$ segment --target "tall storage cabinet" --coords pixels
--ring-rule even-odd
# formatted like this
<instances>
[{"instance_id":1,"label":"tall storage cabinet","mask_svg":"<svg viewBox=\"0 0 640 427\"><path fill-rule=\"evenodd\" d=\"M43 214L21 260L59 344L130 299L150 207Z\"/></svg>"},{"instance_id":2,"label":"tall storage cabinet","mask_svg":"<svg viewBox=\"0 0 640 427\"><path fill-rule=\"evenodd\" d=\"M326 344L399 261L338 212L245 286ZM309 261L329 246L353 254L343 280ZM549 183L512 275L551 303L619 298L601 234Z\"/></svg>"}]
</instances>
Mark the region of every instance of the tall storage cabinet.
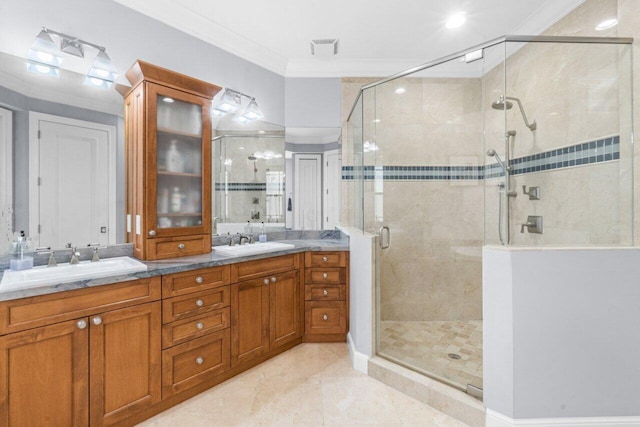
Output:
<instances>
[{"instance_id":1,"label":"tall storage cabinet","mask_svg":"<svg viewBox=\"0 0 640 427\"><path fill-rule=\"evenodd\" d=\"M145 261L208 253L211 249L211 100L222 89L218 86L143 62L138 60L126 75L133 87L125 93L125 119L127 199L126 220L127 241L134 243L134 256Z\"/></svg>"}]
</instances>

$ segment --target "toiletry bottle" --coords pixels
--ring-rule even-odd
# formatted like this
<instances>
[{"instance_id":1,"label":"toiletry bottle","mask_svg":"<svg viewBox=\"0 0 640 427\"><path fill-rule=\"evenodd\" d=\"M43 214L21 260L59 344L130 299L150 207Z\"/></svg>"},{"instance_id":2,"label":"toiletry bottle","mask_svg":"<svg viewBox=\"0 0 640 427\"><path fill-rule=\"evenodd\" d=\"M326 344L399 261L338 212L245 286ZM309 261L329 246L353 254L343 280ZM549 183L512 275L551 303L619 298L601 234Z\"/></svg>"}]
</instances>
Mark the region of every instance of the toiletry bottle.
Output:
<instances>
[{"instance_id":1,"label":"toiletry bottle","mask_svg":"<svg viewBox=\"0 0 640 427\"><path fill-rule=\"evenodd\" d=\"M245 227L245 235L250 236L253 232L252 226L250 221L248 219L247 224Z\"/></svg>"},{"instance_id":2,"label":"toiletry bottle","mask_svg":"<svg viewBox=\"0 0 640 427\"><path fill-rule=\"evenodd\" d=\"M174 187L173 191L171 195L170 206L171 212L172 212L176 213L181 211L182 207L182 203L183 195L180 191L179 187Z\"/></svg>"},{"instance_id":3,"label":"toiletry bottle","mask_svg":"<svg viewBox=\"0 0 640 427\"><path fill-rule=\"evenodd\" d=\"M167 171L180 173L184 172L184 158L182 154L178 149L176 140L172 140L171 144L166 156L166 167Z\"/></svg>"},{"instance_id":4,"label":"toiletry bottle","mask_svg":"<svg viewBox=\"0 0 640 427\"><path fill-rule=\"evenodd\" d=\"M266 242L267 240L267 238L265 226L264 222L262 222L259 236L259 242Z\"/></svg>"}]
</instances>

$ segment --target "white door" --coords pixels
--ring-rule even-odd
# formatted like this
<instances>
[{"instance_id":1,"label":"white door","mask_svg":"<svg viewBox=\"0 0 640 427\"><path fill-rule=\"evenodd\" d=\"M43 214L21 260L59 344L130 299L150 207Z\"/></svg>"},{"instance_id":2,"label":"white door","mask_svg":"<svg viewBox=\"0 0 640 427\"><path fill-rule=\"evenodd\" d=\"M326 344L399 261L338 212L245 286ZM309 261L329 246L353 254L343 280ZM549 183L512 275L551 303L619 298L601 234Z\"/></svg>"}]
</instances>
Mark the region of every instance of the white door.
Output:
<instances>
[{"instance_id":1,"label":"white door","mask_svg":"<svg viewBox=\"0 0 640 427\"><path fill-rule=\"evenodd\" d=\"M13 214L12 187L13 183L12 170L12 111L0 108L0 254L8 251L11 240L12 242L13 220Z\"/></svg>"},{"instance_id":2,"label":"white door","mask_svg":"<svg viewBox=\"0 0 640 427\"><path fill-rule=\"evenodd\" d=\"M341 157L338 150L324 152L325 166L323 176L324 189L323 194L323 206L324 210L323 219L323 229L329 230L333 229L340 223L341 191Z\"/></svg>"},{"instance_id":3,"label":"white door","mask_svg":"<svg viewBox=\"0 0 640 427\"><path fill-rule=\"evenodd\" d=\"M38 166L34 171L38 176L33 176L35 187L33 203L30 207L30 234L38 246L64 247L68 243L80 247L90 244L104 244L115 243L114 211L115 200L110 170L115 170L115 163L111 159L113 128L108 126L53 117L37 118L37 135L35 147L37 152L29 154L31 158L36 160Z\"/></svg>"},{"instance_id":4,"label":"white door","mask_svg":"<svg viewBox=\"0 0 640 427\"><path fill-rule=\"evenodd\" d=\"M294 172L295 176L293 208L295 221L294 228L304 230L318 230L322 228L322 223L321 219L322 213L321 195L322 189L322 177L321 170L322 163L321 154L296 154L294 157Z\"/></svg>"}]
</instances>

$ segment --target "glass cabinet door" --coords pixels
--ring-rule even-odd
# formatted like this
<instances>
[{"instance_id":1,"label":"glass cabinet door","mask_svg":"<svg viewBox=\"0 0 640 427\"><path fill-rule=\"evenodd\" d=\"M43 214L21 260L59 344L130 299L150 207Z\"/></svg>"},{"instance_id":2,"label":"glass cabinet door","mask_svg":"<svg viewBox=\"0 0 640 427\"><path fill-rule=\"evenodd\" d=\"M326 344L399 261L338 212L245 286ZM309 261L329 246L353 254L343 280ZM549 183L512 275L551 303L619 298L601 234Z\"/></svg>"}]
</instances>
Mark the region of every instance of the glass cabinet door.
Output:
<instances>
[{"instance_id":1,"label":"glass cabinet door","mask_svg":"<svg viewBox=\"0 0 640 427\"><path fill-rule=\"evenodd\" d=\"M205 177L208 166L205 160L210 154L210 133L207 129L211 122L207 120L208 108L200 98L163 88L150 95L155 97L156 111L155 165L149 171L155 170L155 221L150 217L149 227L156 226L156 236L167 236L200 233L207 229L206 224L205 192L210 190L205 187ZM196 99L187 101L190 97Z\"/></svg>"}]
</instances>

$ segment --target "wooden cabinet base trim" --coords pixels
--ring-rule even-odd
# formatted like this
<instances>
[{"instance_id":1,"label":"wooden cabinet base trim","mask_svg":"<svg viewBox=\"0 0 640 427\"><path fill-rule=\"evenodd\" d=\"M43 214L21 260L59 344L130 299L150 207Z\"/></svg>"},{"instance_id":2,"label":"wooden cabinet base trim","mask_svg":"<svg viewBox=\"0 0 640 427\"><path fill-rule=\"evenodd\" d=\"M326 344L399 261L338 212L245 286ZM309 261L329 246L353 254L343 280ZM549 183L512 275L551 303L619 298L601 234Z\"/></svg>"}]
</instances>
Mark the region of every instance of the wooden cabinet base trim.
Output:
<instances>
[{"instance_id":1,"label":"wooden cabinet base trim","mask_svg":"<svg viewBox=\"0 0 640 427\"><path fill-rule=\"evenodd\" d=\"M341 342L346 342L346 334L342 333L336 334L308 334L303 337L303 343L318 343Z\"/></svg>"}]
</instances>

